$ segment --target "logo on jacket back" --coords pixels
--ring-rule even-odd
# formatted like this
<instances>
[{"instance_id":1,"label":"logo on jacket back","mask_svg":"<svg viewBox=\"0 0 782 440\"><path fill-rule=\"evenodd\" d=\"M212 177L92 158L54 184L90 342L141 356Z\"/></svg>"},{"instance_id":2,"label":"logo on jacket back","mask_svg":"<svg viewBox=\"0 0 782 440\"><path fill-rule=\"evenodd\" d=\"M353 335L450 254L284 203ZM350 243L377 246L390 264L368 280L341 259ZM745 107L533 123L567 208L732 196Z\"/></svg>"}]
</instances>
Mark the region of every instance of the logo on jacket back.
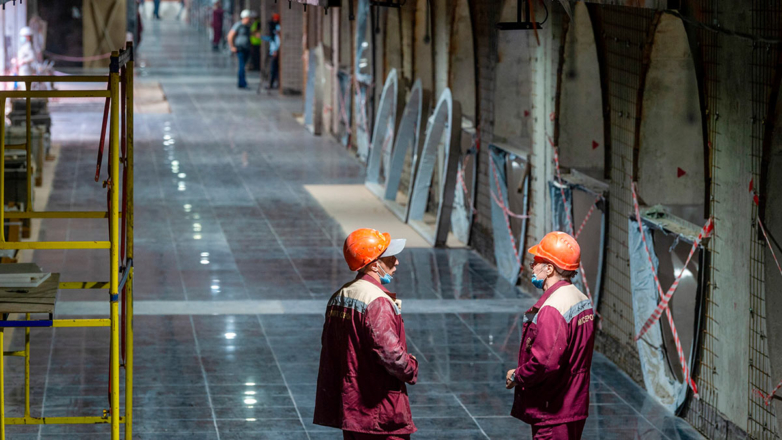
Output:
<instances>
[{"instance_id":1,"label":"logo on jacket back","mask_svg":"<svg viewBox=\"0 0 782 440\"><path fill-rule=\"evenodd\" d=\"M580 318L578 321L578 326L580 326L585 323L593 320L594 315L593 314L589 314Z\"/></svg>"}]
</instances>

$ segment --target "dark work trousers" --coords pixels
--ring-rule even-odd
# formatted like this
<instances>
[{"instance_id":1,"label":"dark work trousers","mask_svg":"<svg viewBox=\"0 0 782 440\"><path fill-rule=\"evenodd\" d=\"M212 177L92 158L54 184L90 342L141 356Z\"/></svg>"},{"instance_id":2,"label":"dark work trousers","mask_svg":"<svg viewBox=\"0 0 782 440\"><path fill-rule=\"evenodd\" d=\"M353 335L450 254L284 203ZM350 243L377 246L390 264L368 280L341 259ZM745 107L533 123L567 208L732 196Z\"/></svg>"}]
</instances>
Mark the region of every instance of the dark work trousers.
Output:
<instances>
[{"instance_id":1,"label":"dark work trousers","mask_svg":"<svg viewBox=\"0 0 782 440\"><path fill-rule=\"evenodd\" d=\"M249 56L249 50L244 49L237 49L238 65L238 88L247 88L246 73L246 66Z\"/></svg>"},{"instance_id":2,"label":"dark work trousers","mask_svg":"<svg viewBox=\"0 0 782 440\"><path fill-rule=\"evenodd\" d=\"M260 71L261 63L261 45L251 45L251 60L250 71Z\"/></svg>"},{"instance_id":3,"label":"dark work trousers","mask_svg":"<svg viewBox=\"0 0 782 440\"><path fill-rule=\"evenodd\" d=\"M269 81L269 89L273 88L278 81L279 73L279 53L271 58L271 69Z\"/></svg>"}]
</instances>

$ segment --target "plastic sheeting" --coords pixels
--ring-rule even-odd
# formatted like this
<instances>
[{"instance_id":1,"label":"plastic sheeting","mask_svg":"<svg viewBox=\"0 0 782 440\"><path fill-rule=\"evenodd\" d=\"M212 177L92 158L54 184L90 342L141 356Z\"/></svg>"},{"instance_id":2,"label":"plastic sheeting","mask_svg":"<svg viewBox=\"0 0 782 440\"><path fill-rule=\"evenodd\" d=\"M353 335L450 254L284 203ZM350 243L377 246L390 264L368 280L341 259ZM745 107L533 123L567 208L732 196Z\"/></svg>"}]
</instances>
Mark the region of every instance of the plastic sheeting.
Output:
<instances>
[{"instance_id":1,"label":"plastic sheeting","mask_svg":"<svg viewBox=\"0 0 782 440\"><path fill-rule=\"evenodd\" d=\"M688 389L686 383L680 383L671 372L664 348L662 330L659 324L651 327L643 337L636 342L646 389L660 404L667 407L670 411L675 412L685 401ZM653 313L658 304L659 295L638 225L635 219L629 219L628 224L628 238L631 282L634 318L635 322L635 334L638 334L649 316ZM642 223L642 227L650 250L654 270L658 271L658 259L652 246L653 236L648 226Z\"/></svg>"},{"instance_id":2,"label":"plastic sheeting","mask_svg":"<svg viewBox=\"0 0 782 440\"><path fill-rule=\"evenodd\" d=\"M466 245L469 241L471 225L472 225L473 212L466 195L461 185L457 182L455 189L453 207L451 215L451 228L457 239ZM463 173L463 169L464 162L460 160L458 166L458 173Z\"/></svg>"},{"instance_id":3,"label":"plastic sheeting","mask_svg":"<svg viewBox=\"0 0 782 440\"><path fill-rule=\"evenodd\" d=\"M374 63L370 47L371 43L368 38L368 30L371 26L370 7L369 0L359 0L357 12L356 33L356 58L355 77L358 84L355 97L356 121L356 139L358 156L360 160L366 162L369 151L370 134L369 109L368 95L373 82L372 67Z\"/></svg>"},{"instance_id":4,"label":"plastic sheeting","mask_svg":"<svg viewBox=\"0 0 782 440\"><path fill-rule=\"evenodd\" d=\"M560 190L560 184L551 180L549 183L550 196L552 201L552 230L565 232L574 235L574 231L569 230L566 207L570 210L571 221L574 221L572 208L573 198L572 191L568 184L563 184L562 190ZM573 284L581 291L586 292L580 270L572 280ZM566 204L562 200L562 191L563 191L566 199ZM573 225L574 229L579 225ZM596 286L589 286L593 289Z\"/></svg>"},{"instance_id":5,"label":"plastic sheeting","mask_svg":"<svg viewBox=\"0 0 782 440\"><path fill-rule=\"evenodd\" d=\"M342 145L348 147L350 143L350 135L352 112L352 102L350 98L351 86L351 75L341 70L337 72L340 99L338 100L339 110L338 116L340 120L340 134L339 138Z\"/></svg>"},{"instance_id":6,"label":"plastic sheeting","mask_svg":"<svg viewBox=\"0 0 782 440\"><path fill-rule=\"evenodd\" d=\"M494 251L497 268L499 273L512 284L516 284L519 278L521 267L515 253L518 249L522 241L520 240L526 233L526 219L522 220L524 224L522 228L521 237L514 237L516 250L508 229L506 215L502 208L492 200L491 205L491 218L494 242ZM506 165L509 153L493 145L489 145L489 155L494 164L500 184L499 193L491 171L489 179L490 192L507 206L509 205L507 188Z\"/></svg>"}]
</instances>

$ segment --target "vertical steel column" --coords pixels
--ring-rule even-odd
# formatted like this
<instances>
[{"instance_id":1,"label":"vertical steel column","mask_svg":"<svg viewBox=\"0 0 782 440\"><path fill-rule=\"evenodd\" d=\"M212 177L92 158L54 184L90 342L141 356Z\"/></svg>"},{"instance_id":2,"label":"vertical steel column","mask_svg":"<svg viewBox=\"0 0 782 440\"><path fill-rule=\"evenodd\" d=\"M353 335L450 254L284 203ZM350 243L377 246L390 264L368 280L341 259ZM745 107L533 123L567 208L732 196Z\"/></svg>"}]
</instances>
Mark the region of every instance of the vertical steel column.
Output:
<instances>
[{"instance_id":1,"label":"vertical steel column","mask_svg":"<svg viewBox=\"0 0 782 440\"><path fill-rule=\"evenodd\" d=\"M4 196L5 182L4 184L5 174L5 125L4 121L6 116L5 109L6 98L4 96L0 98L0 179L0 242L5 242L5 237L4 226L5 228L4 211L5 203ZM2 408L2 403L0 400L0 413ZM3 431L3 437L0 438L4 438L4 428Z\"/></svg>"},{"instance_id":2,"label":"vertical steel column","mask_svg":"<svg viewBox=\"0 0 782 440\"><path fill-rule=\"evenodd\" d=\"M119 249L119 187L121 183L119 176L119 162L120 158L119 145L119 68L118 63L119 52L113 51L111 55L110 70L110 148L111 155L110 172L110 183L109 187L111 204L109 213L110 219L110 292L111 340L110 381L111 393L110 397L111 409L111 439L116 440L120 439L119 420L119 334L118 303Z\"/></svg>"},{"instance_id":3,"label":"vertical steel column","mask_svg":"<svg viewBox=\"0 0 782 440\"><path fill-rule=\"evenodd\" d=\"M133 172L134 166L134 73L134 49L132 43L128 43L128 48L131 52L130 60L126 63L126 107L126 170L127 176L126 205L122 207L125 211L127 232L126 256L129 263L127 269L129 273L125 286L125 300L126 304L125 315L126 336L125 383L125 440L132 440L132 426L133 368L134 364L133 349L133 287L134 269L132 264L134 253L134 180Z\"/></svg>"},{"instance_id":4,"label":"vertical steel column","mask_svg":"<svg viewBox=\"0 0 782 440\"><path fill-rule=\"evenodd\" d=\"M0 328L0 440L5 440L5 411L4 388L4 359L5 355L1 352L4 350L4 328Z\"/></svg>"},{"instance_id":5,"label":"vertical steel column","mask_svg":"<svg viewBox=\"0 0 782 440\"><path fill-rule=\"evenodd\" d=\"M32 158L31 125L31 98L28 94L26 98L26 132L25 134L26 138L25 145L26 153L27 177L26 181L27 185L27 194L25 206L25 212L32 212ZM28 79L25 79L25 90L30 92L32 82Z\"/></svg>"},{"instance_id":6,"label":"vertical steel column","mask_svg":"<svg viewBox=\"0 0 782 440\"><path fill-rule=\"evenodd\" d=\"M24 352L25 368L25 405L24 416L25 418L30 417L30 327L25 327L25 348ZM28 312L25 319L29 321L31 316Z\"/></svg>"}]
</instances>

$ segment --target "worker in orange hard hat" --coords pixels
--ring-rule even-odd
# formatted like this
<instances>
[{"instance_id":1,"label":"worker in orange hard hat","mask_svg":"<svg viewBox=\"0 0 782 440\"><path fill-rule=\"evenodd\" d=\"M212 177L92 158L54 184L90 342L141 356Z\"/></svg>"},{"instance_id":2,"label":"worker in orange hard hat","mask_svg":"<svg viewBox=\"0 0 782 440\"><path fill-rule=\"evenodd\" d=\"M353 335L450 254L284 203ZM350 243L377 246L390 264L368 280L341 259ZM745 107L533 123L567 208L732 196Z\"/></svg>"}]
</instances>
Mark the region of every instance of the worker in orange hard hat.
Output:
<instances>
[{"instance_id":1,"label":"worker in orange hard hat","mask_svg":"<svg viewBox=\"0 0 782 440\"><path fill-rule=\"evenodd\" d=\"M551 232L529 250L535 260L530 264L533 285L545 291L536 304L525 313L522 337L517 368L508 371L506 377L506 389L516 388L511 415L531 425L534 439L580 439L588 416L590 373L594 343L594 312L591 300L572 284L571 280L580 266L580 247L573 237L563 232Z\"/></svg>"},{"instance_id":2,"label":"worker in orange hard hat","mask_svg":"<svg viewBox=\"0 0 782 440\"><path fill-rule=\"evenodd\" d=\"M323 332L314 417L315 424L342 429L344 439L359 440L407 440L416 429L412 419L406 384L414 385L417 381L418 363L415 357L408 352L403 321L401 317L401 301L384 287L391 282L399 264L396 256L404 249L405 239L391 239L389 234L372 229L358 229L348 236L343 247L343 254L351 271L358 271L358 276L335 293L328 302Z\"/></svg>"}]
</instances>

